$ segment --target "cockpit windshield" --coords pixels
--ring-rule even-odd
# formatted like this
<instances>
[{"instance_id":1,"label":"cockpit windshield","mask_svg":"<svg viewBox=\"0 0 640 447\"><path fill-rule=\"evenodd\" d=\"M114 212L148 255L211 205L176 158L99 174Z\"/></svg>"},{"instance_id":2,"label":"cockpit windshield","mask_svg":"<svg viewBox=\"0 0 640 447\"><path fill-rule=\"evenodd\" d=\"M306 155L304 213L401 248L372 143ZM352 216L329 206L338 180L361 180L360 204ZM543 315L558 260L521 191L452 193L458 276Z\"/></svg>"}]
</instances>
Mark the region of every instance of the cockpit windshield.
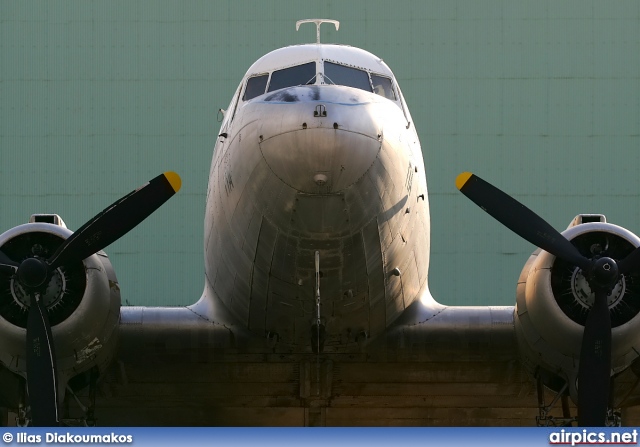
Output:
<instances>
[{"instance_id":1,"label":"cockpit windshield","mask_svg":"<svg viewBox=\"0 0 640 447\"><path fill-rule=\"evenodd\" d=\"M267 73L263 75L255 76L248 78L243 100L246 101L252 99L260 95L264 94L268 80L269 75Z\"/></svg>"},{"instance_id":2,"label":"cockpit windshield","mask_svg":"<svg viewBox=\"0 0 640 447\"><path fill-rule=\"evenodd\" d=\"M397 97L393 86L393 82L391 78L362 69L325 60L320 67L320 84L339 85L351 87L374 93L393 101L397 101ZM271 92L289 87L313 84L317 84L317 74L316 61L273 71L270 75L267 73L257 74L248 78L242 99L244 101L250 100L267 92Z\"/></svg>"},{"instance_id":3,"label":"cockpit windshield","mask_svg":"<svg viewBox=\"0 0 640 447\"><path fill-rule=\"evenodd\" d=\"M316 79L316 66L315 62L311 62L305 64L274 71L271 76L271 80L269 84L268 92L277 90L288 87L302 85L314 84Z\"/></svg>"},{"instance_id":4,"label":"cockpit windshield","mask_svg":"<svg viewBox=\"0 0 640 447\"><path fill-rule=\"evenodd\" d=\"M354 68L325 61L324 64L324 79L326 84L342 85L357 88L371 92L372 90L367 71L365 71Z\"/></svg>"},{"instance_id":5,"label":"cockpit windshield","mask_svg":"<svg viewBox=\"0 0 640 447\"><path fill-rule=\"evenodd\" d=\"M394 101L397 99L392 86L392 82L390 78L384 76L378 75L371 73L371 79L374 93Z\"/></svg>"},{"instance_id":6,"label":"cockpit windshield","mask_svg":"<svg viewBox=\"0 0 640 447\"><path fill-rule=\"evenodd\" d=\"M356 88L375 93L388 99L395 101L396 97L392 86L392 82L390 78L372 73L356 68L325 61L324 64L324 79L326 84L342 85Z\"/></svg>"}]
</instances>

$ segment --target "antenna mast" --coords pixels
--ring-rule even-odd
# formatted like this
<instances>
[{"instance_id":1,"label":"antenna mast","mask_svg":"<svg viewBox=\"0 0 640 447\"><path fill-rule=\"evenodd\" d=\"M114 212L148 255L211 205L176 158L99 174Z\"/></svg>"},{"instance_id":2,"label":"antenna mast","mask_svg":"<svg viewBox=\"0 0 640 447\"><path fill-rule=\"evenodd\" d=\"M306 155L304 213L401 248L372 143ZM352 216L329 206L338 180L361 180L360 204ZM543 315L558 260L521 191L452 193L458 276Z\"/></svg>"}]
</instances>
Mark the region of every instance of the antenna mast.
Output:
<instances>
[{"instance_id":1,"label":"antenna mast","mask_svg":"<svg viewBox=\"0 0 640 447\"><path fill-rule=\"evenodd\" d=\"M316 36L317 38L316 43L320 45L320 27L322 23L332 23L335 25L335 29L338 30L339 28L339 21L335 20L327 19L304 19L296 22L296 31L298 31L301 24L306 23L315 23L317 30Z\"/></svg>"}]
</instances>

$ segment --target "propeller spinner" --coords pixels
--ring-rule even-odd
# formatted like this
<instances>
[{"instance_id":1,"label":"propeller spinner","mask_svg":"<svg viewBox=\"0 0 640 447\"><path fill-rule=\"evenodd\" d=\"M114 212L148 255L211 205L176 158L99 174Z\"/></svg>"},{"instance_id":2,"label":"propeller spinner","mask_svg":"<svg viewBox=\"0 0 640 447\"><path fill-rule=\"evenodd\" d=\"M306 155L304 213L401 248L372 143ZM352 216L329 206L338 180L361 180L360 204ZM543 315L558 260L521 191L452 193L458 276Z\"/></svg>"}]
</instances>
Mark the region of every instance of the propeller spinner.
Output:
<instances>
[{"instance_id":1,"label":"propeller spinner","mask_svg":"<svg viewBox=\"0 0 640 447\"><path fill-rule=\"evenodd\" d=\"M607 300L607 296L615 286L620 275L637 269L640 264L640 248L635 249L624 259L619 262L611 258L594 256L591 260L583 256L575 246L539 216L510 196L472 173L464 172L457 177L456 186L461 192L498 221L526 240L555 256L580 268L595 295L595 301L588 314L583 333L578 374L578 421L580 426L601 426L605 424L609 400L611 360L611 321Z\"/></svg>"},{"instance_id":2,"label":"propeller spinner","mask_svg":"<svg viewBox=\"0 0 640 447\"><path fill-rule=\"evenodd\" d=\"M17 263L0 251L0 272L16 274L16 280L30 298L30 307L27 321L26 342L27 384L31 408L32 426L54 426L59 425L57 389L57 371L52 332L46 309L41 299L44 294L53 273L58 267L81 261L109 245L124 235L144 220L178 191L181 186L181 178L175 172L165 172L118 200L91 219L64 241L53 255L47 259L35 256L24 259L21 263Z\"/></svg>"}]
</instances>

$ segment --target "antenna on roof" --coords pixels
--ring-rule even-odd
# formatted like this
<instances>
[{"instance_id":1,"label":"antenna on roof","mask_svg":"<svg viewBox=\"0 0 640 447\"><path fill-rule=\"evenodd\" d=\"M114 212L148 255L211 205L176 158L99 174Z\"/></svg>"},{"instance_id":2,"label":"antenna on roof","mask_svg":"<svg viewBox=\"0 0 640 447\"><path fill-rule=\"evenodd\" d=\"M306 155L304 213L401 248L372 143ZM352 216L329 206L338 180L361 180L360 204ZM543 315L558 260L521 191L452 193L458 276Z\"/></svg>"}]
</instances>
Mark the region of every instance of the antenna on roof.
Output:
<instances>
[{"instance_id":1,"label":"antenna on roof","mask_svg":"<svg viewBox=\"0 0 640 447\"><path fill-rule=\"evenodd\" d=\"M335 29L338 30L339 28L339 21L335 20L325 19L304 19L296 22L296 31L298 31L301 24L306 23L315 23L317 30L317 39L316 43L320 44L320 27L322 23L332 23L335 25Z\"/></svg>"}]
</instances>

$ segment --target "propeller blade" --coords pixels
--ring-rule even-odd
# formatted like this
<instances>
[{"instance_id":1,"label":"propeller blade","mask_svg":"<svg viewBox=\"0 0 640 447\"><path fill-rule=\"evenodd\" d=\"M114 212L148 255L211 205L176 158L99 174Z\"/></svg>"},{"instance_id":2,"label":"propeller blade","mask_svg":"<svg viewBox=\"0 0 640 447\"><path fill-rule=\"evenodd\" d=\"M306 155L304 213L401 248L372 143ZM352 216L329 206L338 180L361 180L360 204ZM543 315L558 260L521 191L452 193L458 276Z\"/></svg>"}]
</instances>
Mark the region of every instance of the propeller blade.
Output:
<instances>
[{"instance_id":1,"label":"propeller blade","mask_svg":"<svg viewBox=\"0 0 640 447\"><path fill-rule=\"evenodd\" d=\"M638 247L622 260L618 262L618 267L621 274L624 274L634 270L636 271L640 270L640 247Z\"/></svg>"},{"instance_id":2,"label":"propeller blade","mask_svg":"<svg viewBox=\"0 0 640 447\"><path fill-rule=\"evenodd\" d=\"M6 255L1 251L0 252L0 272L3 272L9 274L15 273L16 270L19 265L19 263L17 263L12 260Z\"/></svg>"},{"instance_id":3,"label":"propeller blade","mask_svg":"<svg viewBox=\"0 0 640 447\"><path fill-rule=\"evenodd\" d=\"M58 249L48 261L50 271L71 260L82 260L111 244L139 224L177 192L181 186L181 180L177 173L171 172L165 172L139 188L126 195L102 211L70 236Z\"/></svg>"},{"instance_id":4,"label":"propeller blade","mask_svg":"<svg viewBox=\"0 0 640 447\"><path fill-rule=\"evenodd\" d=\"M611 359L611 322L607 299L609 291L605 288L597 288L595 292L595 300L586 321L583 334L578 375L578 421L580 426L605 426L609 398Z\"/></svg>"},{"instance_id":5,"label":"propeller blade","mask_svg":"<svg viewBox=\"0 0 640 447\"><path fill-rule=\"evenodd\" d=\"M607 297L617 281L619 274L640 267L640 248L636 249L618 264L611 258L602 257L592 261L582 256L575 246L535 213L502 191L471 173L466 172L459 175L456 180L456 185L461 192L501 223L526 240L561 259L571 263L582 269L595 295L595 299L586 321L583 333L578 376L578 417L580 426L601 426L605 425L609 401L611 360L611 320L607 301Z\"/></svg>"},{"instance_id":6,"label":"propeller blade","mask_svg":"<svg viewBox=\"0 0 640 447\"><path fill-rule=\"evenodd\" d=\"M0 252L0 264L17 267L19 266L19 263L15 262L12 260L5 254L1 251Z\"/></svg>"},{"instance_id":7,"label":"propeller blade","mask_svg":"<svg viewBox=\"0 0 640 447\"><path fill-rule=\"evenodd\" d=\"M8 275L15 273L16 269L13 267L8 265L0 264L0 273L2 273Z\"/></svg>"},{"instance_id":8,"label":"propeller blade","mask_svg":"<svg viewBox=\"0 0 640 447\"><path fill-rule=\"evenodd\" d=\"M59 425L58 412L57 385L57 371L51 329L46 311L43 306L37 293L32 293L30 310L28 315L27 326L26 360L27 364L27 384L31 409L32 425L50 427Z\"/></svg>"},{"instance_id":9,"label":"propeller blade","mask_svg":"<svg viewBox=\"0 0 640 447\"><path fill-rule=\"evenodd\" d=\"M120 199L95 216L65 240L47 262L35 257L27 258L18 265L0 251L0 267L17 269L17 279L31 294L31 304L27 321L26 344L27 382L33 425L38 426L59 426L57 388L57 372L52 333L45 306L41 303L39 291L44 288L51 271L71 260L80 261L102 249L118 239L136 226L157 209L181 188L181 179L175 172L165 172Z\"/></svg>"},{"instance_id":10,"label":"propeller blade","mask_svg":"<svg viewBox=\"0 0 640 447\"><path fill-rule=\"evenodd\" d=\"M591 262L580 254L576 247L539 216L516 200L499 189L472 173L463 172L456 179L456 186L461 192L485 211L509 229L534 245L547 251L555 256L573 264L585 271L589 270Z\"/></svg>"}]
</instances>

